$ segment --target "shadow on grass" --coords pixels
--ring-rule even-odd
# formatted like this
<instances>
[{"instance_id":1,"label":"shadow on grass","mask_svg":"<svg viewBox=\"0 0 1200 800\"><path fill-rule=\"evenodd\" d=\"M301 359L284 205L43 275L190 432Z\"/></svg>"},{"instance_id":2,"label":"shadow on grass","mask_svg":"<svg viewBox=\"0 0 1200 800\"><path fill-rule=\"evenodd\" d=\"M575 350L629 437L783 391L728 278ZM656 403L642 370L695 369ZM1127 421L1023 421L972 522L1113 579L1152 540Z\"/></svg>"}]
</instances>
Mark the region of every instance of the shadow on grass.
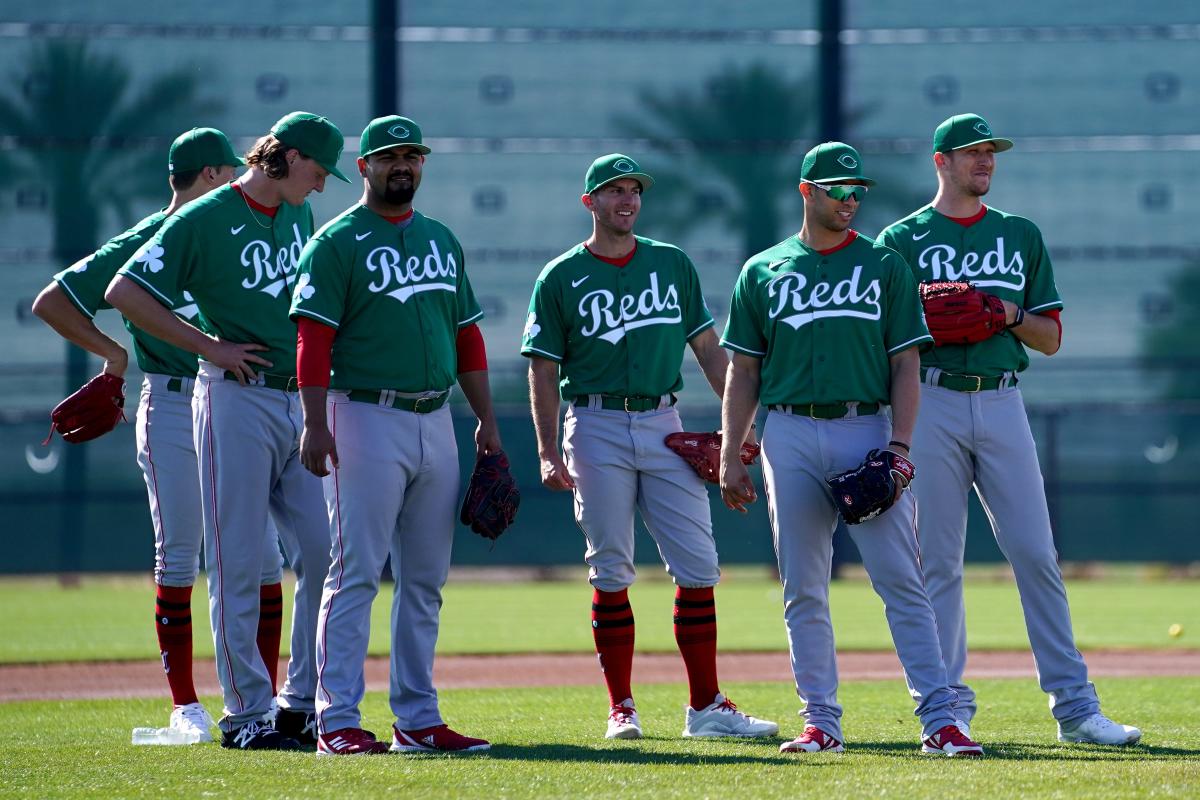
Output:
<instances>
[{"instance_id":1,"label":"shadow on grass","mask_svg":"<svg viewBox=\"0 0 1200 800\"><path fill-rule=\"evenodd\" d=\"M1131 761L1191 759L1200 756L1200 750L1159 746L1139 745L1124 747L1114 747L1095 745L1044 744L1021 742L989 741L982 741L985 760L1044 761ZM847 754L857 752L891 756L917 756L936 759L944 757L921 753L920 746L909 741L895 742L857 742L845 745ZM963 756L958 760L970 760Z\"/></svg>"},{"instance_id":2,"label":"shadow on grass","mask_svg":"<svg viewBox=\"0 0 1200 800\"><path fill-rule=\"evenodd\" d=\"M513 744L495 745L489 753L490 758L500 760L569 762L590 762L606 764L669 765L721 765L778 763L780 759L778 748L783 739L776 738L743 742L722 740L723 744L732 745L743 752L682 751L674 750L666 752L643 749L632 743L628 746L612 745L592 747L568 744Z\"/></svg>"}]
</instances>

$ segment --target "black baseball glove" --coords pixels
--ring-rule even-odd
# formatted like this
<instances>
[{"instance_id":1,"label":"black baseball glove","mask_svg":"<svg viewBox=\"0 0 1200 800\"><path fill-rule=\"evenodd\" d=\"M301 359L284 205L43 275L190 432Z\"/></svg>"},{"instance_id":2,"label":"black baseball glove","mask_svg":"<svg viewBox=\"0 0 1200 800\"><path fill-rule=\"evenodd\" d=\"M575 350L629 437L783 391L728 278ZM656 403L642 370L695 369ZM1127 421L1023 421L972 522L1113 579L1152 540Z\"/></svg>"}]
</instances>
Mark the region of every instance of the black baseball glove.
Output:
<instances>
[{"instance_id":1,"label":"black baseball glove","mask_svg":"<svg viewBox=\"0 0 1200 800\"><path fill-rule=\"evenodd\" d=\"M463 525L470 527L472 531L492 541L497 540L513 522L520 502L519 490L509 470L509 461L503 451L479 457L470 479L461 508L460 519Z\"/></svg>"},{"instance_id":2,"label":"black baseball glove","mask_svg":"<svg viewBox=\"0 0 1200 800\"><path fill-rule=\"evenodd\" d=\"M890 450L872 449L861 465L827 480L834 502L846 524L853 525L874 518L892 506L902 490L906 489L915 475L915 467L909 460Z\"/></svg>"}]
</instances>

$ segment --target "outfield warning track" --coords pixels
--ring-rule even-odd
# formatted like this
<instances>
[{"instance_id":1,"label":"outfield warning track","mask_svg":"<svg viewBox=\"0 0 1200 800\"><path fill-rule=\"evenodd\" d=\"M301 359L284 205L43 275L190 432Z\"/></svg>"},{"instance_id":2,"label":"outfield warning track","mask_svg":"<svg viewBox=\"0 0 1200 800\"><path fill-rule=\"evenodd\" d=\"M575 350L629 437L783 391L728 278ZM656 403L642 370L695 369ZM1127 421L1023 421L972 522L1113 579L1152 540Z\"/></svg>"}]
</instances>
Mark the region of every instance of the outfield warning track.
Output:
<instances>
[{"instance_id":1,"label":"outfield warning track","mask_svg":"<svg viewBox=\"0 0 1200 800\"><path fill-rule=\"evenodd\" d=\"M145 662L91 662L0 666L0 701L150 697L164 696L166 687L159 661ZM594 654L564 654L440 655L435 664L435 679L439 688L492 688L564 685L599 685L602 679ZM1200 649L1172 649L1168 650L1094 650L1084 652L1091 678L1118 677L1200 676ZM736 653L720 654L719 667L723 682L792 681L789 658L786 652ZM967 678L1035 678L1034 662L1029 651L977 651L969 656ZM894 652L839 652L839 673L842 681L899 679L902 671ZM675 653L638 653L634 660L634 683L683 683L686 679L681 659ZM374 656L366 662L366 681L369 692L388 689L388 659ZM213 660L199 660L194 671L198 691L203 694L219 694Z\"/></svg>"}]
</instances>

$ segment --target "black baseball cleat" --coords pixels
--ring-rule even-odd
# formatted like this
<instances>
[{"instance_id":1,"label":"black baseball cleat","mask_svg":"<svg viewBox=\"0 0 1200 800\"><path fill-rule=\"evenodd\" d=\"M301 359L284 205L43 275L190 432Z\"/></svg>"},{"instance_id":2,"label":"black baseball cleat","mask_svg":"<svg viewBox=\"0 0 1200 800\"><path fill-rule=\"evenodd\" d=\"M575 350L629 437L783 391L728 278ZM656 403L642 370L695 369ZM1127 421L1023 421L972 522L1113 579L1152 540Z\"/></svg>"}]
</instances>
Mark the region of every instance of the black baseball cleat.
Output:
<instances>
[{"instance_id":1,"label":"black baseball cleat","mask_svg":"<svg viewBox=\"0 0 1200 800\"><path fill-rule=\"evenodd\" d=\"M301 743L292 738L286 737L273 728L261 722L253 721L231 731L224 731L221 746L228 749L298 751L304 749Z\"/></svg>"},{"instance_id":2,"label":"black baseball cleat","mask_svg":"<svg viewBox=\"0 0 1200 800\"><path fill-rule=\"evenodd\" d=\"M313 750L317 747L318 738L315 713L279 708L274 723L274 730L286 737L296 740L304 749Z\"/></svg>"}]
</instances>

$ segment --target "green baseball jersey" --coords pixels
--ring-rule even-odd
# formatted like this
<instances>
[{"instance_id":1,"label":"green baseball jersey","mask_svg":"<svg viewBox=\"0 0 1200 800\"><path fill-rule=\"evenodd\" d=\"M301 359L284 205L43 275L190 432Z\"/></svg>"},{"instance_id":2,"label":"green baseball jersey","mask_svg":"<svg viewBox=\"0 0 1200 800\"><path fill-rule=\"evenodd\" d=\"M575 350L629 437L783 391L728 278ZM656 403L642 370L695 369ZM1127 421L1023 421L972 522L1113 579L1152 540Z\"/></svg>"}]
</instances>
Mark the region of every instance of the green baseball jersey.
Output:
<instances>
[{"instance_id":1,"label":"green baseball jersey","mask_svg":"<svg viewBox=\"0 0 1200 800\"><path fill-rule=\"evenodd\" d=\"M795 235L747 260L736 283L722 346L762 359L759 401L763 404L828 404L854 401L888 403L890 394L890 355L931 342L911 273L896 253L859 234L844 247L825 255L807 246Z\"/></svg>"},{"instance_id":2,"label":"green baseball jersey","mask_svg":"<svg viewBox=\"0 0 1200 800\"><path fill-rule=\"evenodd\" d=\"M313 216L307 201L298 207L283 203L273 219L252 209L238 191L228 184L181 208L119 270L169 307L173 298L189 291L198 308L197 326L205 332L233 342L263 344L269 349L255 353L273 364L266 372L294 377L296 368L296 329L288 314L300 253L313 232Z\"/></svg>"},{"instance_id":3,"label":"green baseball jersey","mask_svg":"<svg viewBox=\"0 0 1200 800\"><path fill-rule=\"evenodd\" d=\"M291 317L305 316L337 329L333 345L331 389L391 389L405 392L440 391L449 388L457 378L456 342L458 329L484 317L467 277L461 245L445 224L415 212L407 226L398 226L362 205L355 205L323 226L307 244L300 258L300 271L292 297Z\"/></svg>"},{"instance_id":4,"label":"green baseball jersey","mask_svg":"<svg viewBox=\"0 0 1200 800\"><path fill-rule=\"evenodd\" d=\"M885 228L879 240L903 256L918 280L968 280L982 290L1014 303L1031 313L1063 308L1063 303L1054 282L1052 266L1039 229L1030 220L989 208L980 220L968 226L961 225L928 206ZM968 345L949 345L933 348L922 353L922 364L957 374L992 376L1025 369L1029 363L1028 351L1012 332L1004 331L982 342Z\"/></svg>"},{"instance_id":5,"label":"green baseball jersey","mask_svg":"<svg viewBox=\"0 0 1200 800\"><path fill-rule=\"evenodd\" d=\"M702 296L698 274L690 259L678 247L638 236L633 258L622 268L599 260L580 244L548 263L535 282L522 341L521 354L550 359L560 364L560 393L565 400L587 394L654 397L681 390L683 383L680 373L685 343L715 323Z\"/></svg>"},{"instance_id":6,"label":"green baseball jersey","mask_svg":"<svg viewBox=\"0 0 1200 800\"><path fill-rule=\"evenodd\" d=\"M168 217L160 210L142 220L127 231L111 239L91 255L55 275L54 279L74 305L91 320L98 311L112 307L103 299L106 289L115 274L144 243L154 236ZM131 335L137 364L144 373L155 373L176 376L194 376L197 371L197 356L150 335L125 319L124 324ZM197 308L186 291L170 305L176 314L189 321L197 315Z\"/></svg>"}]
</instances>

